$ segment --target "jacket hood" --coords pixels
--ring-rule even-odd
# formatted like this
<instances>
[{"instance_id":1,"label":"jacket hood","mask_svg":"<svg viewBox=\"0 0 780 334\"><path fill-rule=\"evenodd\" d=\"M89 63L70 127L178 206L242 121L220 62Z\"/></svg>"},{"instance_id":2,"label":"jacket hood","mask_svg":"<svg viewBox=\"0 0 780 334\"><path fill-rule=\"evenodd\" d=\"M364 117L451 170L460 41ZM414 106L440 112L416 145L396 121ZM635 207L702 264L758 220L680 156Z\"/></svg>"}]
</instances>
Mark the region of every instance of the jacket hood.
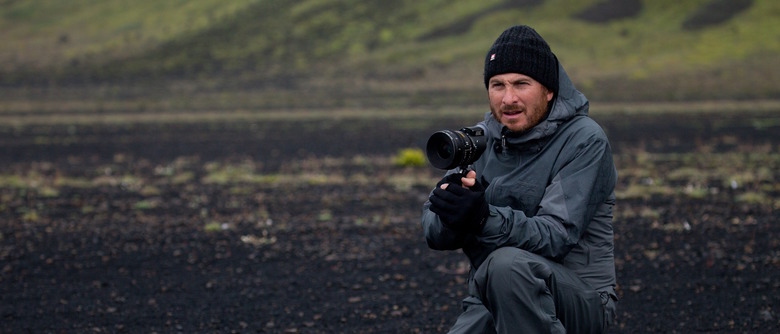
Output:
<instances>
[{"instance_id":1,"label":"jacket hood","mask_svg":"<svg viewBox=\"0 0 780 334\"><path fill-rule=\"evenodd\" d=\"M558 64L559 86L559 90L552 103L552 107L546 119L529 130L522 133L507 133L508 129L491 115L490 111L486 113L484 123L487 129L487 136L499 139L505 134L509 145L519 145L539 140L550 136L555 133L560 124L572 118L576 115L588 115L589 103L586 97L575 88L568 75L560 64Z\"/></svg>"}]
</instances>

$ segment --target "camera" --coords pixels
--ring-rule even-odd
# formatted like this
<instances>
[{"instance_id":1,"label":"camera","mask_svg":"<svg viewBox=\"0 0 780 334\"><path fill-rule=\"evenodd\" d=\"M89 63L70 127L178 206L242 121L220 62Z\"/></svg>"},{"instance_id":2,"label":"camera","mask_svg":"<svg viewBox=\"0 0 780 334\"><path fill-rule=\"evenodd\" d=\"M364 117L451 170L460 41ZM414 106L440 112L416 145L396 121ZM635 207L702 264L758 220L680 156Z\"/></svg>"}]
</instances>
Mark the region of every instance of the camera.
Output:
<instances>
[{"instance_id":1,"label":"camera","mask_svg":"<svg viewBox=\"0 0 780 334\"><path fill-rule=\"evenodd\" d=\"M426 151L427 157L431 165L437 168L447 170L452 169L459 166L464 171L475 161L479 158L486 148L485 128L480 125L470 127L465 127L459 130L443 130L435 132L429 139L426 146Z\"/></svg>"}]
</instances>

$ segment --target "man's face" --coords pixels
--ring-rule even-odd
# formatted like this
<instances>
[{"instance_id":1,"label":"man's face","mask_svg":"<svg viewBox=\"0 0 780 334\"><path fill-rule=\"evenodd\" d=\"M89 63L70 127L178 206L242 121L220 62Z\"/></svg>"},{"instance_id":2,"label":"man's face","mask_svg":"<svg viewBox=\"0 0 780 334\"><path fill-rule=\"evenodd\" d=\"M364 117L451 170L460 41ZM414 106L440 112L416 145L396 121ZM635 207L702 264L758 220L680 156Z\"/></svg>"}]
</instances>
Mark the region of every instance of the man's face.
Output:
<instances>
[{"instance_id":1,"label":"man's face","mask_svg":"<svg viewBox=\"0 0 780 334\"><path fill-rule=\"evenodd\" d=\"M526 75L515 73L506 73L493 76L488 82L488 91L490 107L493 116L510 130L514 132L523 132L540 123L546 116L548 102L553 98L553 93L537 81Z\"/></svg>"}]
</instances>

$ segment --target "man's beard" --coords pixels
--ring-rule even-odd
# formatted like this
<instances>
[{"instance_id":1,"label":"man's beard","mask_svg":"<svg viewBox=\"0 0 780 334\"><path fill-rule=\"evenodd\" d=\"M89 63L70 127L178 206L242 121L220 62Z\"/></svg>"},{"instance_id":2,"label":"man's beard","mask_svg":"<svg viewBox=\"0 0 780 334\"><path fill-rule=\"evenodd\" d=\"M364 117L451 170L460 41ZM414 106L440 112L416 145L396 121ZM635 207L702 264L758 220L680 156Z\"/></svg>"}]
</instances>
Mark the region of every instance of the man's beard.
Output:
<instances>
[{"instance_id":1,"label":"man's beard","mask_svg":"<svg viewBox=\"0 0 780 334\"><path fill-rule=\"evenodd\" d=\"M502 107L500 116L499 113L494 110L492 112L493 117L498 121L501 122L501 116L502 115L508 113L525 112L528 123L519 129L514 129L510 125L518 121L517 119L509 124L502 124L506 126L516 133L526 132L540 123L547 118L548 112L548 104L542 96L540 103L536 104L535 109L530 112L524 108L519 108L516 106L510 106Z\"/></svg>"}]
</instances>

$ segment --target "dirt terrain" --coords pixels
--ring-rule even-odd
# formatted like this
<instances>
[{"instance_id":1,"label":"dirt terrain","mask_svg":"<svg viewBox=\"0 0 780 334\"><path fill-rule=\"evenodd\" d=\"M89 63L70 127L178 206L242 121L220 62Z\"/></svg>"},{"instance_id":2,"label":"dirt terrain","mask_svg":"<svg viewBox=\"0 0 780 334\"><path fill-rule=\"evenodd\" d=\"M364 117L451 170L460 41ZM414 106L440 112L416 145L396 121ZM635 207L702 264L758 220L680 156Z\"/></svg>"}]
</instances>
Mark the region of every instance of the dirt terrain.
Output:
<instances>
[{"instance_id":1,"label":"dirt terrain","mask_svg":"<svg viewBox=\"0 0 780 334\"><path fill-rule=\"evenodd\" d=\"M403 167L392 160L402 148L421 147L432 131L474 124L475 119L425 119L284 121L0 126L0 333L69 333L102 332L155 333L443 333L453 324L466 293L467 263L462 253L429 251L419 228L420 207L441 173L428 167ZM780 331L780 185L780 123L777 111L678 115L663 114L594 116L609 133L620 175L615 224L620 303L615 333L775 333Z\"/></svg>"}]
</instances>

